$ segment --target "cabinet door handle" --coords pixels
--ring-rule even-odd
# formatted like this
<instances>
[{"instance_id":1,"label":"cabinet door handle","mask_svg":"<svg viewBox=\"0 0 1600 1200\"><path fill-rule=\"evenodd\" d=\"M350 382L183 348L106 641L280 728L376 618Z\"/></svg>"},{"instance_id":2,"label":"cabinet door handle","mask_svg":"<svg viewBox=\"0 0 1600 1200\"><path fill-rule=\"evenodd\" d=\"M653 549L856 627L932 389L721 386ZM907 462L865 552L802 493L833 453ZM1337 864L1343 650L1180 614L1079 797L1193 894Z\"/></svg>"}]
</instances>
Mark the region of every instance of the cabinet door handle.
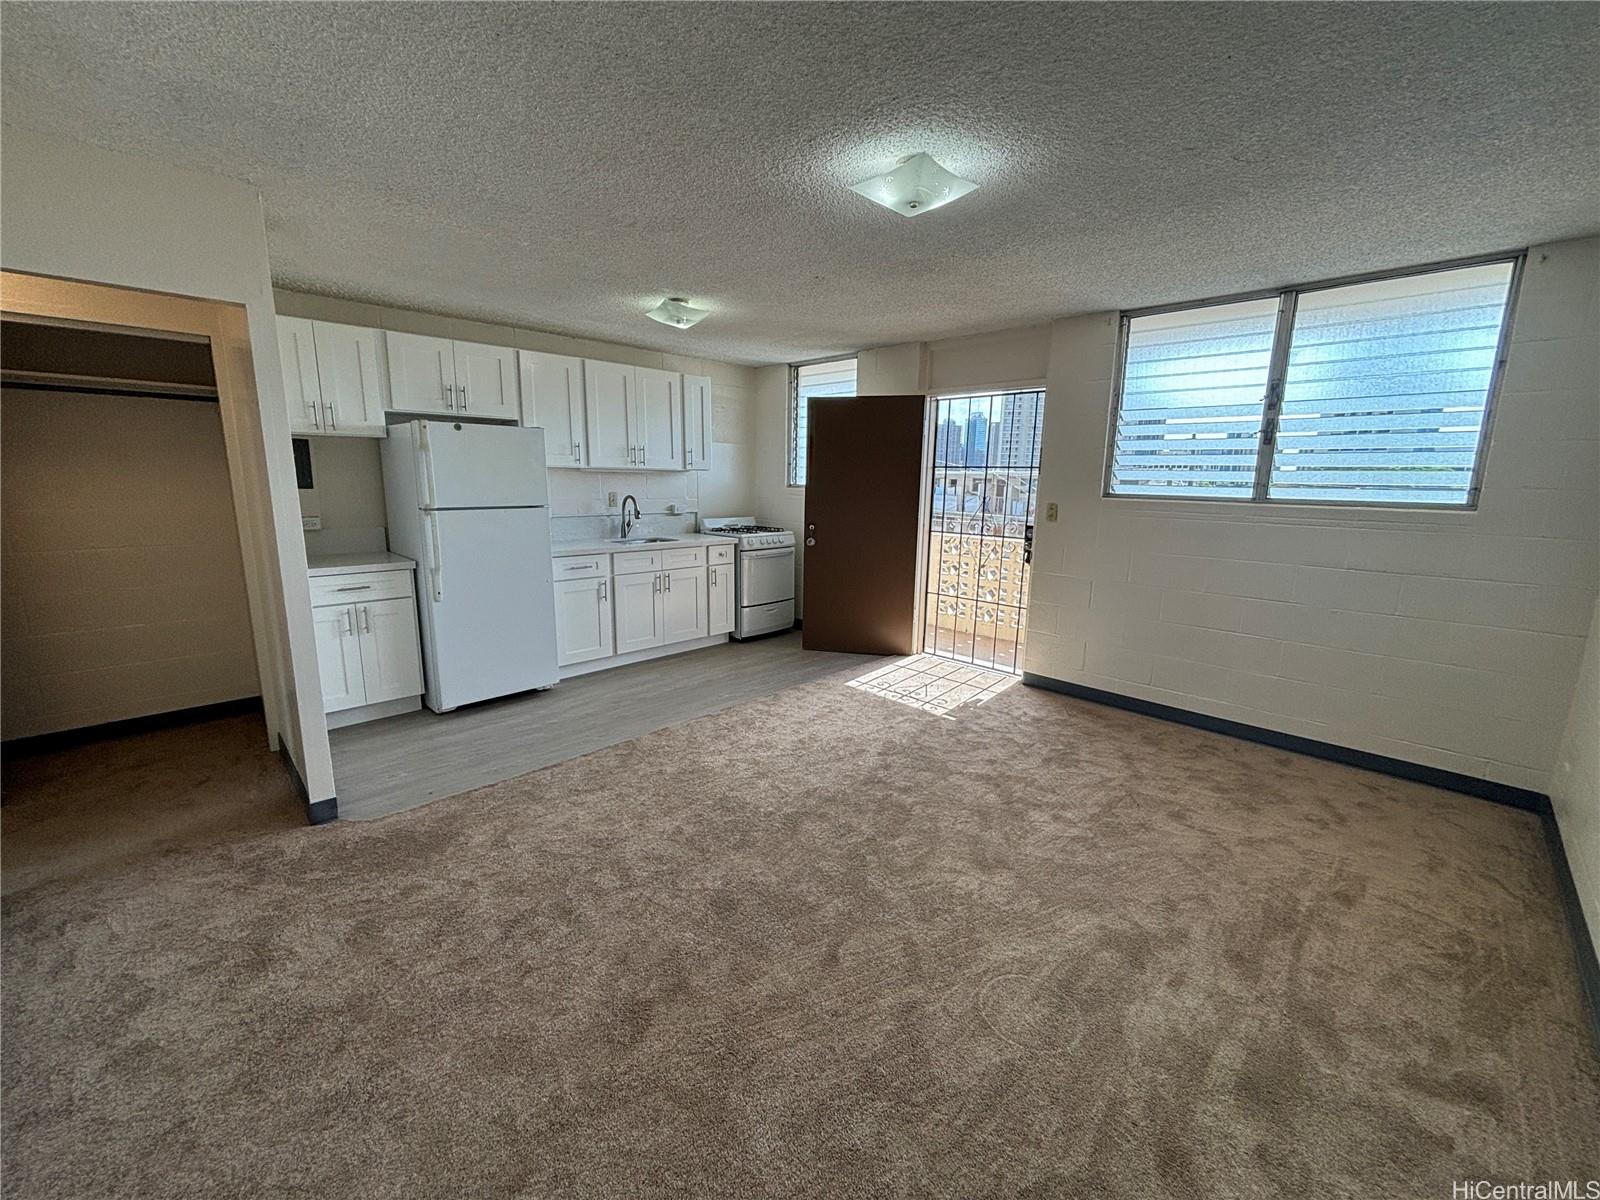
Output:
<instances>
[{"instance_id":1,"label":"cabinet door handle","mask_svg":"<svg viewBox=\"0 0 1600 1200\"><path fill-rule=\"evenodd\" d=\"M575 442L572 447L573 453L574 462L581 462L580 444Z\"/></svg>"},{"instance_id":2,"label":"cabinet door handle","mask_svg":"<svg viewBox=\"0 0 1600 1200\"><path fill-rule=\"evenodd\" d=\"M599 587L599 595L598 597L600 601L606 601L608 597L608 585L606 580L601 580Z\"/></svg>"},{"instance_id":3,"label":"cabinet door handle","mask_svg":"<svg viewBox=\"0 0 1600 1200\"><path fill-rule=\"evenodd\" d=\"M327 426L330 431L338 431L335 407L332 402L324 400L324 405L326 412Z\"/></svg>"},{"instance_id":4,"label":"cabinet door handle","mask_svg":"<svg viewBox=\"0 0 1600 1200\"><path fill-rule=\"evenodd\" d=\"M361 605L360 610L363 632L371 634L370 608L365 605Z\"/></svg>"},{"instance_id":5,"label":"cabinet door handle","mask_svg":"<svg viewBox=\"0 0 1600 1200\"><path fill-rule=\"evenodd\" d=\"M694 458L692 447L686 447L687 460L687 464L692 467Z\"/></svg>"},{"instance_id":6,"label":"cabinet door handle","mask_svg":"<svg viewBox=\"0 0 1600 1200\"><path fill-rule=\"evenodd\" d=\"M665 591L670 592L671 575L669 573L662 575L665 582Z\"/></svg>"},{"instance_id":7,"label":"cabinet door handle","mask_svg":"<svg viewBox=\"0 0 1600 1200\"><path fill-rule=\"evenodd\" d=\"M715 588L717 585L717 570L715 567L711 567L708 574L709 586Z\"/></svg>"},{"instance_id":8,"label":"cabinet door handle","mask_svg":"<svg viewBox=\"0 0 1600 1200\"><path fill-rule=\"evenodd\" d=\"M446 384L444 387L446 406L448 410L453 411L455 407L454 396L455 389L454 385Z\"/></svg>"},{"instance_id":9,"label":"cabinet door handle","mask_svg":"<svg viewBox=\"0 0 1600 1200\"><path fill-rule=\"evenodd\" d=\"M344 625L340 633L354 636L356 631L354 620L353 609L347 607L342 614L344 621Z\"/></svg>"},{"instance_id":10,"label":"cabinet door handle","mask_svg":"<svg viewBox=\"0 0 1600 1200\"><path fill-rule=\"evenodd\" d=\"M659 593L661 590L661 576L658 574L653 577L653 593Z\"/></svg>"},{"instance_id":11,"label":"cabinet door handle","mask_svg":"<svg viewBox=\"0 0 1600 1200\"><path fill-rule=\"evenodd\" d=\"M468 389L466 384L461 384L458 389L459 391L459 398L461 411L465 412L468 408Z\"/></svg>"}]
</instances>

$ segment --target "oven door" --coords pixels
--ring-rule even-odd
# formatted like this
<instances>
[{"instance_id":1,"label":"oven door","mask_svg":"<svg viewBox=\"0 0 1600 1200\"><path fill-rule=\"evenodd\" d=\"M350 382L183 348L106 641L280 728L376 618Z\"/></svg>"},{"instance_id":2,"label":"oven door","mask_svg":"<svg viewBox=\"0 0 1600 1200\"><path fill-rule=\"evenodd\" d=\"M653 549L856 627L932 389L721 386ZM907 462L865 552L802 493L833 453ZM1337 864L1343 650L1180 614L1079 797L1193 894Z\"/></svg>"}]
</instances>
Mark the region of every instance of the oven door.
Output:
<instances>
[{"instance_id":1,"label":"oven door","mask_svg":"<svg viewBox=\"0 0 1600 1200\"><path fill-rule=\"evenodd\" d=\"M795 554L793 546L779 549L742 551L738 554L738 602L741 607L759 606L785 600L793 600L795 593Z\"/></svg>"}]
</instances>

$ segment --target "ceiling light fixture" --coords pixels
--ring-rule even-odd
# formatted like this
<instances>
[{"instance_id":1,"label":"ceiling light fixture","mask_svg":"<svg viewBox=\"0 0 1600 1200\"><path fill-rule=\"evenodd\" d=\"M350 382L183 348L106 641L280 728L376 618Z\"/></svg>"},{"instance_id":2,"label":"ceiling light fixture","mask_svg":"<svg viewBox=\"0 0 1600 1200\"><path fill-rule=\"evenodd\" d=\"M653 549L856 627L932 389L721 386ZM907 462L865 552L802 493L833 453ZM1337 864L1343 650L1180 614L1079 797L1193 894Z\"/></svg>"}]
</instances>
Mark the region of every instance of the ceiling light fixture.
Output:
<instances>
[{"instance_id":1,"label":"ceiling light fixture","mask_svg":"<svg viewBox=\"0 0 1600 1200\"><path fill-rule=\"evenodd\" d=\"M683 297L670 297L645 314L655 321L681 329L690 328L708 315L708 310L693 308Z\"/></svg>"},{"instance_id":2,"label":"ceiling light fixture","mask_svg":"<svg viewBox=\"0 0 1600 1200\"><path fill-rule=\"evenodd\" d=\"M953 174L926 153L919 153L900 159L891 171L852 185L852 190L885 207L906 216L915 216L953 201L975 189L978 185Z\"/></svg>"}]
</instances>

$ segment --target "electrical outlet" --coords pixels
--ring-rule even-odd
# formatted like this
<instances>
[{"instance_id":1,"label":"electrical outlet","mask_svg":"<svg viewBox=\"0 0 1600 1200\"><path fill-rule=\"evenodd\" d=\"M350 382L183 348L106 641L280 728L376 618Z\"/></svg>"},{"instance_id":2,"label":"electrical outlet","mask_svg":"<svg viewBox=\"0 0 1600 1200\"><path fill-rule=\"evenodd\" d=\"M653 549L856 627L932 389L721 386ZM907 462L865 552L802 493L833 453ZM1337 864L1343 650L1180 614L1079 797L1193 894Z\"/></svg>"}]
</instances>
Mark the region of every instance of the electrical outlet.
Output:
<instances>
[{"instance_id":1,"label":"electrical outlet","mask_svg":"<svg viewBox=\"0 0 1600 1200\"><path fill-rule=\"evenodd\" d=\"M302 527L303 531L320 531L322 528L322 520L320 515L302 515Z\"/></svg>"},{"instance_id":2,"label":"electrical outlet","mask_svg":"<svg viewBox=\"0 0 1600 1200\"><path fill-rule=\"evenodd\" d=\"M1046 504L1046 522L1055 522L1058 518L1058 504L1054 502Z\"/></svg>"},{"instance_id":3,"label":"electrical outlet","mask_svg":"<svg viewBox=\"0 0 1600 1200\"><path fill-rule=\"evenodd\" d=\"M609 491L607 494L607 504L608 508L616 508L618 504L618 493L615 491Z\"/></svg>"}]
</instances>

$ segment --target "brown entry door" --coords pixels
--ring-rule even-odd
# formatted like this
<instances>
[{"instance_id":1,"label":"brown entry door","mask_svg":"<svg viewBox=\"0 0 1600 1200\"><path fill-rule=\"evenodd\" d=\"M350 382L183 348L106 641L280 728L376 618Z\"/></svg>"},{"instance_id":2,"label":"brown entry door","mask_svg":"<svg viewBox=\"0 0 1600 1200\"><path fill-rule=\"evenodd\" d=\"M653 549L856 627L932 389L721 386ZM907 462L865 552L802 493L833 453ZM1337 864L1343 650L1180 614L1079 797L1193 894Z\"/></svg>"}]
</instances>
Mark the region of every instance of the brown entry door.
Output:
<instances>
[{"instance_id":1,"label":"brown entry door","mask_svg":"<svg viewBox=\"0 0 1600 1200\"><path fill-rule=\"evenodd\" d=\"M918 396L816 397L810 399L805 503L803 645L807 649L879 654L911 654L917 652L915 625L926 397Z\"/></svg>"}]
</instances>

